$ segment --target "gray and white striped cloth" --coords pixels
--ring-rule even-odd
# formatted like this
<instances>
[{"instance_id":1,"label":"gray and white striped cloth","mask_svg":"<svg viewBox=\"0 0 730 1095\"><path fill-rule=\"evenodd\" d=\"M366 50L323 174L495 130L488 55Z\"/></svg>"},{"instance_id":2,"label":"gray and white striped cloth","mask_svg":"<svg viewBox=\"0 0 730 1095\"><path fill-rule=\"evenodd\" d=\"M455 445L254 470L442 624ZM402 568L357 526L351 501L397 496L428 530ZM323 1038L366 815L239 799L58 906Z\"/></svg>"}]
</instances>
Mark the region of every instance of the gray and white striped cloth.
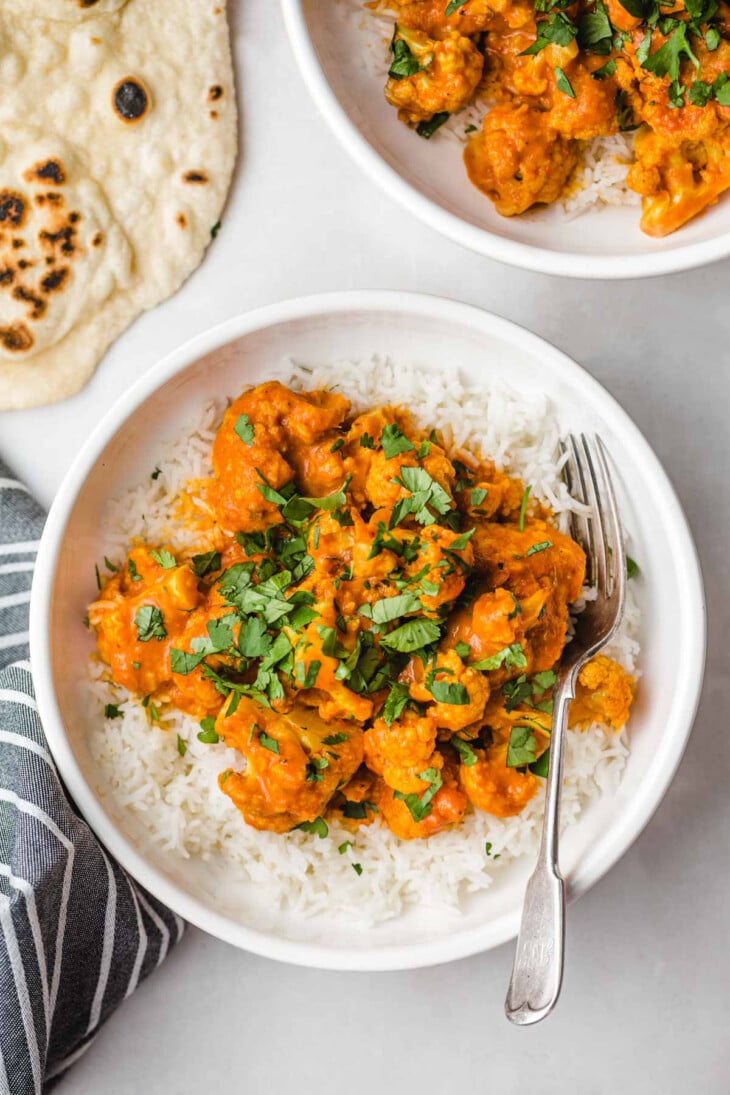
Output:
<instances>
[{"instance_id":1,"label":"gray and white striped cloth","mask_svg":"<svg viewBox=\"0 0 730 1095\"><path fill-rule=\"evenodd\" d=\"M33 566L44 521L43 511L0 461L0 1095L35 1095L50 1088L93 1042L98 1029L114 1010L163 959L183 932L183 922L131 879L113 862L70 802L49 753L35 703L28 653L28 614Z\"/></svg>"}]
</instances>

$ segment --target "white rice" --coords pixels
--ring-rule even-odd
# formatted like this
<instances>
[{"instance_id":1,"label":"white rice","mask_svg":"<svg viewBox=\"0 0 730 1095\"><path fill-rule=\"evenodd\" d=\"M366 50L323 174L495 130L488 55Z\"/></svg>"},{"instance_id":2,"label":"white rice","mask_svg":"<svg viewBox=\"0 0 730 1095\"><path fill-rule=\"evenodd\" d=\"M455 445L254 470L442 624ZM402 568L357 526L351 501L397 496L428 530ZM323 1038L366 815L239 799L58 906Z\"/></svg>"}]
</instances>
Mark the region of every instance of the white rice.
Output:
<instances>
[{"instance_id":1,"label":"white rice","mask_svg":"<svg viewBox=\"0 0 730 1095\"><path fill-rule=\"evenodd\" d=\"M222 745L204 745L198 741L199 723L181 712L164 711L162 728L150 723L146 710L107 678L107 669L96 658L90 661L92 715L98 727L90 746L108 780L107 790L118 806L131 812L165 856L201 857L256 888L258 897L270 910L289 909L302 918L324 911L363 924L392 918L413 903L458 907L467 894L488 888L503 865L519 856L536 852L542 809L542 789L518 817L499 819L474 810L459 828L422 841L402 842L376 823L354 835L331 823L327 839L296 832L282 836L250 829L216 783L218 773L229 766L242 767L242 758ZM292 362L284 363L279 378L295 387L311 389L325 386L342 390L358 410L389 402L407 405L420 425L439 428L455 451L483 453L502 468L531 482L535 498L550 503L564 526L571 510L579 511L562 482L558 454L559 425L546 398L521 396L501 385L485 392L433 374L424 386L422 370L375 357L369 362L337 362L334 366L313 368ZM171 513L175 496L187 481L210 473L209 450L223 407L210 404L185 435L159 455L160 474L110 504L105 526L108 555L119 563L133 538L171 541L177 548L201 541L182 529ZM591 801L617 792L629 751L628 735L598 725L568 734L562 810L562 824L572 825ZM631 588L625 619L608 653L633 673L637 673L639 613ZM104 719L105 703L123 704L123 718ZM187 753L179 756L177 735L186 743ZM337 846L350 839L353 846L340 855ZM363 866L358 877L352 863Z\"/></svg>"},{"instance_id":2,"label":"white rice","mask_svg":"<svg viewBox=\"0 0 730 1095\"><path fill-rule=\"evenodd\" d=\"M580 142L581 148L580 161L572 177L568 190L556 204L571 219L589 210L606 206L639 205L642 197L626 185L627 170L633 160L634 132L619 132L613 135L597 137L592 140ZM372 94L381 95L391 61L390 46L396 14L391 10L366 8L362 0L339 0L334 6L336 14L359 32L362 43L358 56L373 84ZM444 140L465 145L474 131L481 129L484 116L490 105L487 96L481 96L453 115L430 139L432 143Z\"/></svg>"}]
</instances>

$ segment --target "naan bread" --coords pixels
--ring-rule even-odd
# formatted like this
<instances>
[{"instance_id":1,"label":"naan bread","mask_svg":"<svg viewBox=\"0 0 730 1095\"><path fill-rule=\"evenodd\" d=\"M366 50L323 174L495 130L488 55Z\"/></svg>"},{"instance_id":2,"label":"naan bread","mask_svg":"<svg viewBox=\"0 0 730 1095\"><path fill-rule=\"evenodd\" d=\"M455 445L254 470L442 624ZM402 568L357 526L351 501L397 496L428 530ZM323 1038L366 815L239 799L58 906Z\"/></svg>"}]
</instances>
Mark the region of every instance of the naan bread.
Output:
<instances>
[{"instance_id":1,"label":"naan bread","mask_svg":"<svg viewBox=\"0 0 730 1095\"><path fill-rule=\"evenodd\" d=\"M219 220L232 175L236 151L236 110L225 0L0 0L0 281L0 409L21 408L66 398L84 385L110 343L142 311L168 297L199 264Z\"/></svg>"}]
</instances>

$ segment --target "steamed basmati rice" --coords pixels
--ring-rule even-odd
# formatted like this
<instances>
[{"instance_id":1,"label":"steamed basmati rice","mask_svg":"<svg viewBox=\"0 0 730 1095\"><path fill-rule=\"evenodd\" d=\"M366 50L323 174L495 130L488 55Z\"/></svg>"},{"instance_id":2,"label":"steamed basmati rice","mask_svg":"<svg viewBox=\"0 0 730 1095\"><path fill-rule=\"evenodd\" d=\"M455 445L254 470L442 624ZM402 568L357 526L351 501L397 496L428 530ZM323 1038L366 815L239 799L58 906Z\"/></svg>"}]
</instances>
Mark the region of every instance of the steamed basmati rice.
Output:
<instances>
[{"instance_id":1,"label":"steamed basmati rice","mask_svg":"<svg viewBox=\"0 0 730 1095\"><path fill-rule=\"evenodd\" d=\"M147 711L108 679L107 669L95 658L90 661L90 696L97 727L90 747L108 780L107 793L142 826L165 855L203 858L254 887L270 909L289 909L302 918L324 911L369 924L395 916L413 903L457 907L468 893L487 889L507 861L537 851L543 796L541 791L518 817L501 819L474 811L459 828L421 841L402 842L377 823L353 835L331 823L327 839L295 831L284 836L249 829L230 800L217 789L217 774L228 766L242 766L241 756L221 745L205 745L198 741L199 723L180 711L163 711L162 726L151 724ZM571 499L560 476L559 425L545 396L524 397L502 386L486 391L464 385L453 375L428 374L409 365L375 357L369 362L343 362L316 368L290 362L283 364L279 379L297 389L328 387L340 390L352 401L354 412L389 402L407 405L419 425L441 429L453 454L484 452L498 466L532 484L534 497L551 505L562 528L580 507ZM172 542L175 546L205 548L205 540L175 519L173 502L187 481L210 474L210 448L224 407L211 403L186 435L160 454L158 475L109 504L105 527L107 552L113 562L121 562L131 541ZM596 725L587 730L568 732L562 815L563 825L573 824L590 801L616 793L629 752L628 737ZM624 621L608 652L634 674L639 651L637 607L631 590ZM105 703L122 704L122 718L103 718ZM337 848L347 839L353 844L341 855ZM352 869L355 862L363 867L360 876Z\"/></svg>"},{"instance_id":2,"label":"steamed basmati rice","mask_svg":"<svg viewBox=\"0 0 730 1095\"><path fill-rule=\"evenodd\" d=\"M639 205L642 197L626 185L626 176L633 157L634 132L619 132L615 134L580 142L580 160L566 191L557 203L570 218L603 206ZM385 5L379 8L365 7L363 0L341 0L333 7L338 16L357 30L362 43L358 56L373 84L372 94L381 96L391 61L389 50L395 19L394 11ZM490 104L486 96L481 96L453 115L439 129L431 141L447 140L464 145L473 131L481 129L483 118Z\"/></svg>"}]
</instances>

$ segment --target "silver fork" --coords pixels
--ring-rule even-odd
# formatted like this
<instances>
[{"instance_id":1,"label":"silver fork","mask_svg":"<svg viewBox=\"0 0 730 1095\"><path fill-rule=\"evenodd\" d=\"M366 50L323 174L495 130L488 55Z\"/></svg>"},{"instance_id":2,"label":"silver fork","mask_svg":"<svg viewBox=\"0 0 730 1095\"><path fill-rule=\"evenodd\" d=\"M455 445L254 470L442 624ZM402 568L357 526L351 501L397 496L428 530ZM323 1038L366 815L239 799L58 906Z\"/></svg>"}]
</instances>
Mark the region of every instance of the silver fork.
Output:
<instances>
[{"instance_id":1,"label":"silver fork","mask_svg":"<svg viewBox=\"0 0 730 1095\"><path fill-rule=\"evenodd\" d=\"M572 518L572 535L582 543L588 557L588 581L597 593L577 618L574 637L565 650L554 691L554 708L542 838L535 869L527 884L512 975L505 1003L506 1016L515 1024L530 1025L545 1018L556 1004L562 984L565 934L565 884L560 872L558 850L560 803L568 709L574 695L578 673L588 660L601 650L615 633L623 613L626 587L626 561L619 517L604 446L598 437L570 436L562 448L570 456L566 464L566 482L574 498L591 508L590 518Z\"/></svg>"}]
</instances>

